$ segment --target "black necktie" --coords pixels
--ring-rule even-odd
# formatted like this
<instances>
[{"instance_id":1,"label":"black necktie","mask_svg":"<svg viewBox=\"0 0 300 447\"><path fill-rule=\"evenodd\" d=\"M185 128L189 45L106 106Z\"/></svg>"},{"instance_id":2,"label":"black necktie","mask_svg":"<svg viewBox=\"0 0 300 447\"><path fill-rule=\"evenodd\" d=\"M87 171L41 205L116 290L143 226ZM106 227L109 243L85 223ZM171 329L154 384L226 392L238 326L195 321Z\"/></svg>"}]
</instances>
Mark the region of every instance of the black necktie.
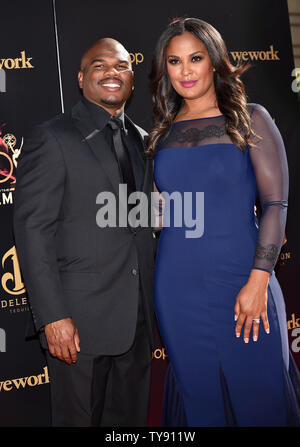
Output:
<instances>
[{"instance_id":1,"label":"black necktie","mask_svg":"<svg viewBox=\"0 0 300 447\"><path fill-rule=\"evenodd\" d=\"M122 127L123 129L122 121L118 118L112 118L108 121L108 125L112 128L113 132L113 139L114 147L117 158L118 163L121 177L123 183L127 184L128 196L136 190L135 180L134 177L133 170L128 150L123 142L122 137Z\"/></svg>"}]
</instances>

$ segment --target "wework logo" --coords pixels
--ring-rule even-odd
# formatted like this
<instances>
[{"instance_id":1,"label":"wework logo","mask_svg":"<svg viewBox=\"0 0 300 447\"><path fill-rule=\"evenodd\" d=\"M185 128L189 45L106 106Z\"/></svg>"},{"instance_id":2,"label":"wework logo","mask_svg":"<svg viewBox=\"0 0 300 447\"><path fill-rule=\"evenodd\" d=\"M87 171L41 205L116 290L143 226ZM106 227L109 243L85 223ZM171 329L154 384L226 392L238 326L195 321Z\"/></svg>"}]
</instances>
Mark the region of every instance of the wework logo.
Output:
<instances>
[{"instance_id":1,"label":"wework logo","mask_svg":"<svg viewBox=\"0 0 300 447\"><path fill-rule=\"evenodd\" d=\"M24 50L20 52L20 57L12 58L0 58L0 93L2 93L6 92L6 71L4 70L21 69L32 69L35 67L34 66L31 61L32 61L32 57L27 57L26 54L25 50Z\"/></svg>"},{"instance_id":2,"label":"wework logo","mask_svg":"<svg viewBox=\"0 0 300 447\"><path fill-rule=\"evenodd\" d=\"M255 51L232 51L231 54L235 62L236 61L254 61L258 60L265 61L276 61L280 60L280 58L278 54L280 50L274 50L273 44L272 46L271 44L268 51L259 50Z\"/></svg>"},{"instance_id":3,"label":"wework logo","mask_svg":"<svg viewBox=\"0 0 300 447\"><path fill-rule=\"evenodd\" d=\"M44 373L38 374L40 375L35 375L8 380L0 381L0 392L3 391L7 391L23 389L28 386L30 387L34 387L40 385L45 384L50 382L50 380L47 366L43 368Z\"/></svg>"},{"instance_id":4,"label":"wework logo","mask_svg":"<svg viewBox=\"0 0 300 447\"><path fill-rule=\"evenodd\" d=\"M15 69L30 69L34 68L34 67L30 61L32 60L32 57L26 57L26 55L25 50L24 50L20 52L21 57L13 58L0 58L0 69L4 68L8 70Z\"/></svg>"},{"instance_id":5,"label":"wework logo","mask_svg":"<svg viewBox=\"0 0 300 447\"><path fill-rule=\"evenodd\" d=\"M295 318L295 314L293 314L295 313L291 314L291 320L288 320L287 323L288 330L294 329L296 328L300 328L300 318Z\"/></svg>"},{"instance_id":6,"label":"wework logo","mask_svg":"<svg viewBox=\"0 0 300 447\"><path fill-rule=\"evenodd\" d=\"M6 352L6 333L4 329L0 328L0 352Z\"/></svg>"},{"instance_id":7,"label":"wework logo","mask_svg":"<svg viewBox=\"0 0 300 447\"><path fill-rule=\"evenodd\" d=\"M287 326L288 330L292 330L291 331L290 335L293 341L292 340L291 346L291 350L297 354L300 350L300 317L296 318L295 313L291 314L291 318L292 319L287 321Z\"/></svg>"}]
</instances>

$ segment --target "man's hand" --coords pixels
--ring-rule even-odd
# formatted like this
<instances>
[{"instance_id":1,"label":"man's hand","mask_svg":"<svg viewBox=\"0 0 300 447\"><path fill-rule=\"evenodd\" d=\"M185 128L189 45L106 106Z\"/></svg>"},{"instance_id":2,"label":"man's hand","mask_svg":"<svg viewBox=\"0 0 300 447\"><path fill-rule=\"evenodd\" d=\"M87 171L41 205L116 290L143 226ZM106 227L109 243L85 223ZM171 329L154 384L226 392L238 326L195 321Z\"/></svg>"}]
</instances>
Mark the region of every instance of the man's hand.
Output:
<instances>
[{"instance_id":1,"label":"man's hand","mask_svg":"<svg viewBox=\"0 0 300 447\"><path fill-rule=\"evenodd\" d=\"M45 333L47 340L49 348L50 353L55 357L69 364L77 362L77 354L80 350L80 342L79 338L78 331L71 318L66 318L45 325Z\"/></svg>"}]
</instances>

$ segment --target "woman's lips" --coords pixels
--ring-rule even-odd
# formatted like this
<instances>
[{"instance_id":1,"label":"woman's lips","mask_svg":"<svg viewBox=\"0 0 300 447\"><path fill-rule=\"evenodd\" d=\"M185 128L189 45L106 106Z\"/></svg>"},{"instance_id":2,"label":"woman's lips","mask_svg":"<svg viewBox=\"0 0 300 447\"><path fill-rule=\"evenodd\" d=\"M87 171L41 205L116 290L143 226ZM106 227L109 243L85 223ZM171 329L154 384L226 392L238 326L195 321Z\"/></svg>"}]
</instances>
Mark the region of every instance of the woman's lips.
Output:
<instances>
[{"instance_id":1,"label":"woman's lips","mask_svg":"<svg viewBox=\"0 0 300 447\"><path fill-rule=\"evenodd\" d=\"M181 82L180 82L183 87L188 88L192 87L198 82L196 81L183 81Z\"/></svg>"}]
</instances>

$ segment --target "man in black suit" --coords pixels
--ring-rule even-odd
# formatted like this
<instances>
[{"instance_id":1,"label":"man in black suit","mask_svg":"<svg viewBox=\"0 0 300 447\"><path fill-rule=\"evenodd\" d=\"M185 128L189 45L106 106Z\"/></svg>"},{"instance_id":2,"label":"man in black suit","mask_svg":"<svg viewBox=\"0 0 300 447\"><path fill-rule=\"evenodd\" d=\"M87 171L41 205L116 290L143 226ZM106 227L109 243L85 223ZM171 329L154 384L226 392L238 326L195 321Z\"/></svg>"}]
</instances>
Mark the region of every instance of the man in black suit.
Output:
<instances>
[{"instance_id":1,"label":"man in black suit","mask_svg":"<svg viewBox=\"0 0 300 447\"><path fill-rule=\"evenodd\" d=\"M84 97L72 110L71 114L63 114L36 127L24 146L18 164L14 216L14 226L17 249L32 311L34 323L46 352L51 382L52 422L54 426L142 426L147 424L152 338L153 306L153 281L155 238L150 225L138 226L131 222L126 225L100 226L97 218L99 193L110 192L120 201L119 184L127 184L128 191L137 190L149 197L152 190L152 162L144 156L143 137L145 133L124 114L124 107L133 90L133 73L129 54L119 42L106 38L98 41L83 54L78 80Z\"/></svg>"}]
</instances>

